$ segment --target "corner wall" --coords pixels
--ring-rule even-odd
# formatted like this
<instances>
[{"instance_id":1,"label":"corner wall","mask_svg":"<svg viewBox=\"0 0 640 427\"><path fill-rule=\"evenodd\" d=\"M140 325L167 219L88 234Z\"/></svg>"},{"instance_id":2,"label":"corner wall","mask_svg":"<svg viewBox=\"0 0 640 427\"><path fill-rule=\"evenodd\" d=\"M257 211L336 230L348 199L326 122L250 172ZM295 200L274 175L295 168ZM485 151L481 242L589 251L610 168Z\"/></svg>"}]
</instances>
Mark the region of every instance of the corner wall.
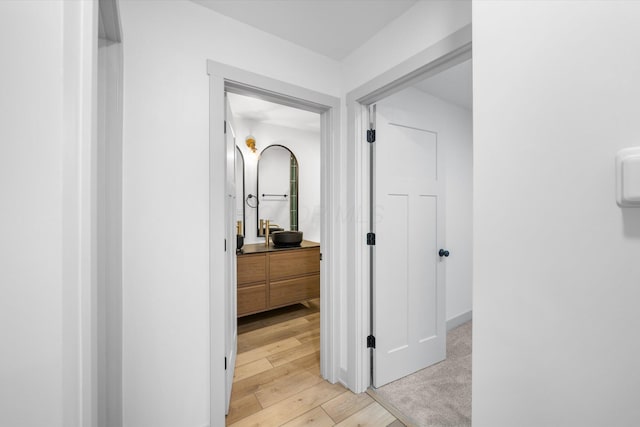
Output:
<instances>
[{"instance_id":1,"label":"corner wall","mask_svg":"<svg viewBox=\"0 0 640 427\"><path fill-rule=\"evenodd\" d=\"M474 277L473 426L628 426L640 424L640 342L636 337L640 326L640 209L619 209L615 199L615 153L622 148L640 145L640 129L638 125L640 90L640 29L637 24L640 13L639 2L598 1L582 2L476 1L473 8L474 79Z\"/></svg>"}]
</instances>

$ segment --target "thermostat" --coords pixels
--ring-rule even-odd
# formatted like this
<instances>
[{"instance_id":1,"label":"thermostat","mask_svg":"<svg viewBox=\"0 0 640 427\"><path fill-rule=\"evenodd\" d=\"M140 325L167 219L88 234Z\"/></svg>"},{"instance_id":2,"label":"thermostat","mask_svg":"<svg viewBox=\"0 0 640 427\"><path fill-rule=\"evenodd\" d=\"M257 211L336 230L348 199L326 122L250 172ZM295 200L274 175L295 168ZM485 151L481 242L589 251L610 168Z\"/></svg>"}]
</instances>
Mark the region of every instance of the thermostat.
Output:
<instances>
[{"instance_id":1,"label":"thermostat","mask_svg":"<svg viewBox=\"0 0 640 427\"><path fill-rule=\"evenodd\" d=\"M616 162L617 204L621 207L636 207L640 208L640 147L635 147L620 150L616 156Z\"/></svg>"}]
</instances>

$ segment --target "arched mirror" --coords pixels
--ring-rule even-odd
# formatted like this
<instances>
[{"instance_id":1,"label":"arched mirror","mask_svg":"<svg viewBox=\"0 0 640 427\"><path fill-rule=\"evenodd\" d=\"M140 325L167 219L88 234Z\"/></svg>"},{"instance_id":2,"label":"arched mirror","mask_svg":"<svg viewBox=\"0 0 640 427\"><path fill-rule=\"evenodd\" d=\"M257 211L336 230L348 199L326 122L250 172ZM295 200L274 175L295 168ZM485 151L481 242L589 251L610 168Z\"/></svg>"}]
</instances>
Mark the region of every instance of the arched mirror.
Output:
<instances>
[{"instance_id":1,"label":"arched mirror","mask_svg":"<svg viewBox=\"0 0 640 427\"><path fill-rule=\"evenodd\" d=\"M241 235L245 235L246 220L245 209L245 168L244 157L241 150L236 145L235 167L236 183L236 222L241 221L242 226L240 230Z\"/></svg>"},{"instance_id":2,"label":"arched mirror","mask_svg":"<svg viewBox=\"0 0 640 427\"><path fill-rule=\"evenodd\" d=\"M287 147L280 145L270 145L261 152L258 163L257 174L257 181L258 205L257 214L258 236L264 236L264 227L260 226L269 220L271 231L287 230L298 231L298 193L299 183L298 162L295 156Z\"/></svg>"}]
</instances>

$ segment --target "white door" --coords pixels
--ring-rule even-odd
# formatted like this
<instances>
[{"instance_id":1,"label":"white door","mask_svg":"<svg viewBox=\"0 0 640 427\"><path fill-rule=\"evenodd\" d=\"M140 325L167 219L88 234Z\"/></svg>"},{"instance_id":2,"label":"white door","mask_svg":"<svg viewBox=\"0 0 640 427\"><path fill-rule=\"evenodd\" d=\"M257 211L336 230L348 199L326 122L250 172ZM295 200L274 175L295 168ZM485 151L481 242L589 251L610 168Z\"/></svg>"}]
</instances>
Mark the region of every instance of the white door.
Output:
<instances>
[{"instance_id":1,"label":"white door","mask_svg":"<svg viewBox=\"0 0 640 427\"><path fill-rule=\"evenodd\" d=\"M439 256L439 250L444 247L444 172L442 166L442 147L438 147L438 134L432 130L420 127L420 120L408 117L410 113L393 105L388 99L376 104L376 140L374 144L374 170L373 177L374 229L375 235L373 279L373 333L375 337L373 387L381 386L443 360L446 354L444 258Z\"/></svg>"},{"instance_id":2,"label":"white door","mask_svg":"<svg viewBox=\"0 0 640 427\"><path fill-rule=\"evenodd\" d=\"M225 346L226 368L226 413L230 412L229 408L237 350L237 309L236 305L237 293L237 284L236 277L237 273L236 260L236 214L236 191L235 187L236 177L236 152L235 133L232 113L225 93L226 111L225 115L226 169L226 190L225 207L226 241L225 298L225 311L226 329Z\"/></svg>"}]
</instances>

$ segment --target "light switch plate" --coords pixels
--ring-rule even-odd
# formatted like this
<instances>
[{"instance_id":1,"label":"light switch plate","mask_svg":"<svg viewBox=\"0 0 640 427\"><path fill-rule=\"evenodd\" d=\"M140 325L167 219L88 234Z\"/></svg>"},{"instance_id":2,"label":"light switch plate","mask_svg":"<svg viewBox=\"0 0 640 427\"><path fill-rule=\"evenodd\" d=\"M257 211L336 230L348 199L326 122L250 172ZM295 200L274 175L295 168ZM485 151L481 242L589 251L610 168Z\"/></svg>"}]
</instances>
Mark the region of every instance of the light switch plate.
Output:
<instances>
[{"instance_id":1,"label":"light switch plate","mask_svg":"<svg viewBox=\"0 0 640 427\"><path fill-rule=\"evenodd\" d=\"M616 175L617 187L616 192L617 204L621 207L636 207L640 208L640 147L635 147L620 150L616 156Z\"/></svg>"}]
</instances>

